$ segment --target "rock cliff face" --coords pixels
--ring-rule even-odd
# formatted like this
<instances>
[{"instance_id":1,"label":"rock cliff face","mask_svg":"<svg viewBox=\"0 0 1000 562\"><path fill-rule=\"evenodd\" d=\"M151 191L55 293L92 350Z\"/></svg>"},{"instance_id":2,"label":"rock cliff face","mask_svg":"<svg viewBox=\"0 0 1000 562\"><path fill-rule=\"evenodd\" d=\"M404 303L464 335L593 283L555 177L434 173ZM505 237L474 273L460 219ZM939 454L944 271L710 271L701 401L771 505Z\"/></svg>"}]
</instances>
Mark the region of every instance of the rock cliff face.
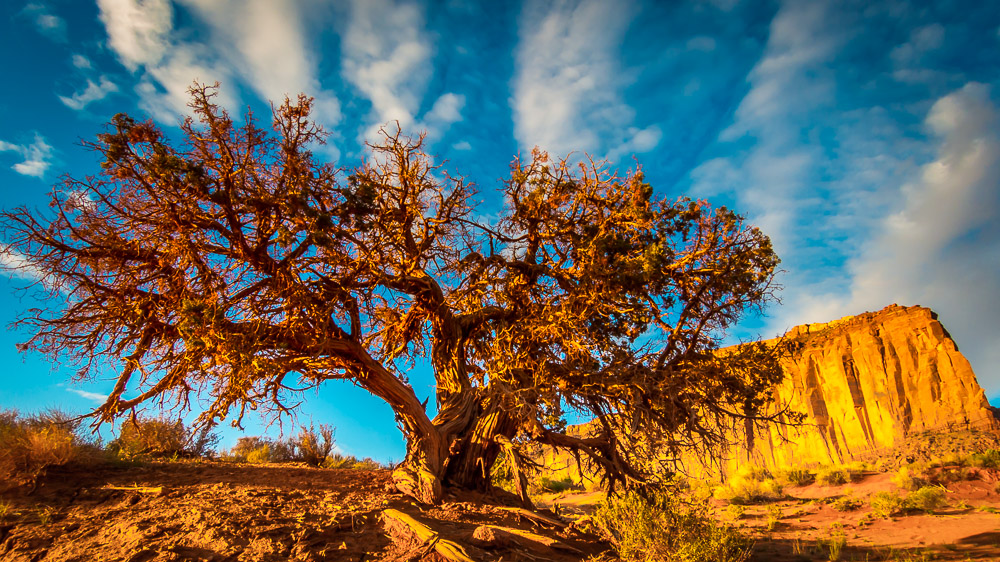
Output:
<instances>
[{"instance_id":1,"label":"rock cliff face","mask_svg":"<svg viewBox=\"0 0 1000 562\"><path fill-rule=\"evenodd\" d=\"M1000 426L969 364L933 312L927 308L892 305L880 311L845 318L824 324L810 324L793 328L785 337L792 342L793 354L783 364L787 377L776 394L793 409L807 414L806 426L794 429L774 428L757 441L753 451L743 451L734 461L741 464L749 460L757 464L775 467L812 462L844 462L890 449L908 435L922 431L956 429L996 429Z\"/></svg>"},{"instance_id":2,"label":"rock cliff face","mask_svg":"<svg viewBox=\"0 0 1000 562\"><path fill-rule=\"evenodd\" d=\"M794 351L781 364L787 376L776 393L779 402L807 416L802 426L773 426L755 439L753 448L731 451L728 459L684 459L685 470L692 475L730 473L747 464L770 468L816 464L839 464L888 454L908 436L925 431L1000 430L1000 424L969 364L931 309L892 305L880 311L853 316L823 324L809 324L793 328L785 336ZM557 477L581 478L573 460L563 453L543 449L539 460ZM589 431L586 425L575 428L582 433Z\"/></svg>"}]
</instances>

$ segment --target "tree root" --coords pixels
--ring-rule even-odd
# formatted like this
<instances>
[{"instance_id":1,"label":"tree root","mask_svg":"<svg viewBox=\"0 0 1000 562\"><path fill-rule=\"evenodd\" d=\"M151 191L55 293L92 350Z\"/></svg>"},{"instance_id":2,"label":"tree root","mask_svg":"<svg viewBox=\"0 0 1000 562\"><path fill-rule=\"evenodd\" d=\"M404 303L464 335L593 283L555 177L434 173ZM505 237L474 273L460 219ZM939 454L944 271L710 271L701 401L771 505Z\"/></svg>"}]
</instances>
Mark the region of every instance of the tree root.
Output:
<instances>
[{"instance_id":1,"label":"tree root","mask_svg":"<svg viewBox=\"0 0 1000 562\"><path fill-rule=\"evenodd\" d=\"M499 509L513 513L522 518L527 519L535 523L538 523L557 528L564 528L568 526L567 523L559 519L525 509L514 507L499 507Z\"/></svg>"},{"instance_id":2,"label":"tree root","mask_svg":"<svg viewBox=\"0 0 1000 562\"><path fill-rule=\"evenodd\" d=\"M487 524L477 527L473 534L474 541L483 546L497 547L518 546L533 549L543 546L582 555L582 551L555 539L518 529Z\"/></svg>"},{"instance_id":3,"label":"tree root","mask_svg":"<svg viewBox=\"0 0 1000 562\"><path fill-rule=\"evenodd\" d=\"M441 538L439 534L407 514L394 509L387 509L382 512L383 521L389 529L398 533L415 537L422 543L417 556L428 553L433 550L448 560L456 562L475 562L458 543Z\"/></svg>"}]
</instances>

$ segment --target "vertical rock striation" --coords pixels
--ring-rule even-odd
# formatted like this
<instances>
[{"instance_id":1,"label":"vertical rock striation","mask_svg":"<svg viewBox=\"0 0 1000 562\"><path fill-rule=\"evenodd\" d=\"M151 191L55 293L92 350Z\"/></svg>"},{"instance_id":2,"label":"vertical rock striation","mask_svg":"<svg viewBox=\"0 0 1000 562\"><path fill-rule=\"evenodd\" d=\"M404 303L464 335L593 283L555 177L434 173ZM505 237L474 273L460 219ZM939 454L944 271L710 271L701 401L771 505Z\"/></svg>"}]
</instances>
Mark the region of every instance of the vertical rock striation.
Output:
<instances>
[{"instance_id":1,"label":"vertical rock striation","mask_svg":"<svg viewBox=\"0 0 1000 562\"><path fill-rule=\"evenodd\" d=\"M750 462L759 465L778 467L812 462L840 463L878 453L891 448L911 433L965 429L996 429L1000 426L969 364L933 312L927 308L892 305L880 311L845 318L824 324L809 324L793 328L785 336L794 352L782 363L787 377L776 393L792 410L806 413L806 425L798 428L774 427L757 441L752 451L742 451L729 465Z\"/></svg>"}]
</instances>

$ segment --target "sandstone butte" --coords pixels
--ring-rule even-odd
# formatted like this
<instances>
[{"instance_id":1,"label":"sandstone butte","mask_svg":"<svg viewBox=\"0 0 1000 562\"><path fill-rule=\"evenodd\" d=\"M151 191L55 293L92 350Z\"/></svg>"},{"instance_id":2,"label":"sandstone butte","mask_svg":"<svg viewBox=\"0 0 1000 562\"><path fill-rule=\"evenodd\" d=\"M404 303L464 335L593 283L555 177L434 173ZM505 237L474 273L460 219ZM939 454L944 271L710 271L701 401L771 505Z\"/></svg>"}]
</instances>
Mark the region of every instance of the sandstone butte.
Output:
<instances>
[{"instance_id":1,"label":"sandstone butte","mask_svg":"<svg viewBox=\"0 0 1000 562\"><path fill-rule=\"evenodd\" d=\"M969 364L932 310L918 306L905 307L893 304L880 311L851 316L827 323L799 325L785 334L793 352L781 362L786 378L776 390L777 401L806 416L802 426L775 425L757 435L752 449L736 448L724 459L685 459L685 471L690 474L731 473L743 465L771 468L841 463L884 455L910 435L929 431L1000 430L1000 424ZM556 475L580 478L574 462L563 455L544 449L539 460ZM574 428L581 433L589 431L586 424Z\"/></svg>"},{"instance_id":2,"label":"sandstone butte","mask_svg":"<svg viewBox=\"0 0 1000 562\"><path fill-rule=\"evenodd\" d=\"M825 324L808 324L793 328L784 336L791 344L792 354L781 363L786 377L777 390L778 399L807 417L803 427L775 426L756 439L753 451L736 454L729 464L751 462L756 465L775 468L812 463L842 463L887 452L908 436L919 432L973 429L1000 430L1000 424L972 369L934 312L921 306L906 307L893 304L880 311L842 318Z\"/></svg>"}]
</instances>

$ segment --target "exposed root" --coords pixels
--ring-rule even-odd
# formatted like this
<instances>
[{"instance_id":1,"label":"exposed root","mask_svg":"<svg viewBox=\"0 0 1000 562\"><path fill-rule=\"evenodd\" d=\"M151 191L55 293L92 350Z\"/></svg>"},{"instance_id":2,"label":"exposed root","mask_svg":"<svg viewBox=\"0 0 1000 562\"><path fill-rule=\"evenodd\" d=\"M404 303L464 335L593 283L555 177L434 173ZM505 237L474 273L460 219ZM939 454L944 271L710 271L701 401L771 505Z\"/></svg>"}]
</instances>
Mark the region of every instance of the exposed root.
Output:
<instances>
[{"instance_id":1,"label":"exposed root","mask_svg":"<svg viewBox=\"0 0 1000 562\"><path fill-rule=\"evenodd\" d=\"M473 532L473 539L481 545L495 548L500 547L518 546L533 549L541 546L583 555L581 551L571 546L554 539L523 530L493 525L481 525Z\"/></svg>"},{"instance_id":2,"label":"exposed root","mask_svg":"<svg viewBox=\"0 0 1000 562\"><path fill-rule=\"evenodd\" d=\"M390 530L402 535L414 537L422 544L417 554L428 553L432 549L446 559L456 562L475 562L459 544L449 540L441 538L439 534L410 516L400 511L393 509L387 509L382 512L383 521Z\"/></svg>"}]
</instances>

